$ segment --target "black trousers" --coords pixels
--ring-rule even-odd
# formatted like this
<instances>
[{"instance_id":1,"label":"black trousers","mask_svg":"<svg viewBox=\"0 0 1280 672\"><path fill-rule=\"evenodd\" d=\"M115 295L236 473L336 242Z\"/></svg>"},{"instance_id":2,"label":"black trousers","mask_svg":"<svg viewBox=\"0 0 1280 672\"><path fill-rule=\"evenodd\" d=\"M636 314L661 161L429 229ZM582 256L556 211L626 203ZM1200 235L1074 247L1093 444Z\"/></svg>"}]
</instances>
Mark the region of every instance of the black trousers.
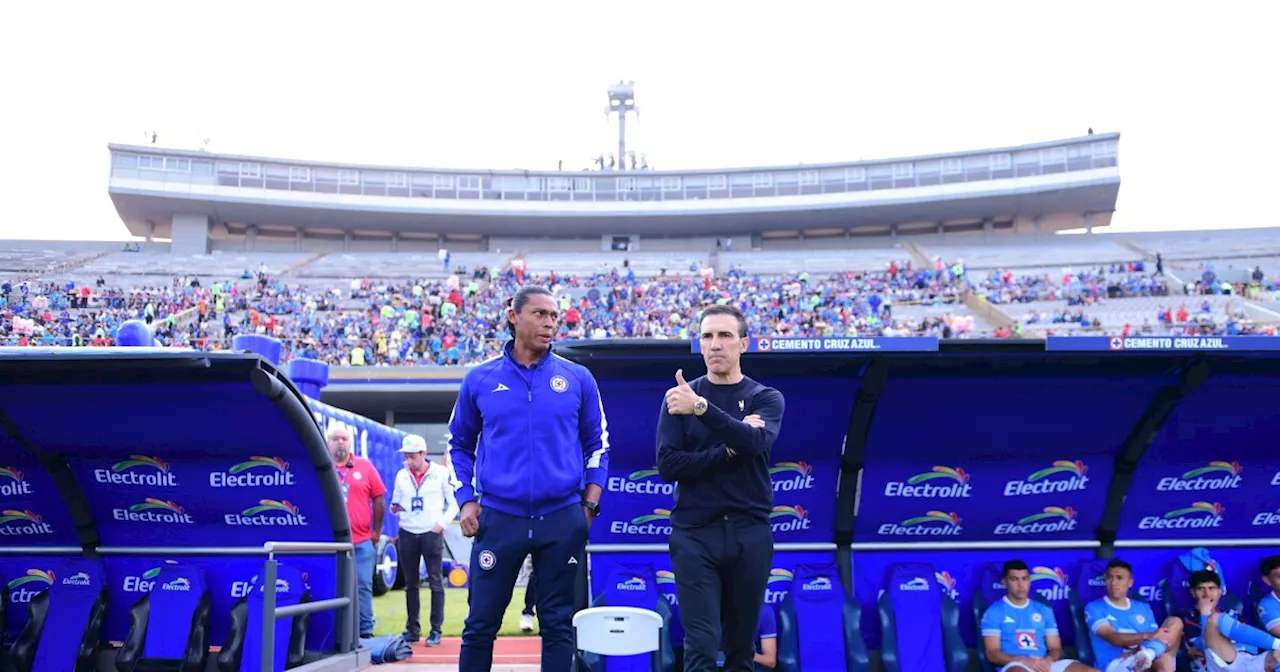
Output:
<instances>
[{"instance_id":1,"label":"black trousers","mask_svg":"<svg viewBox=\"0 0 1280 672\"><path fill-rule=\"evenodd\" d=\"M400 567L405 581L404 589L406 604L406 632L415 637L421 635L419 590L421 579L419 571L420 559L425 560L428 581L431 594L430 627L432 632L440 631L444 618L445 596L442 572L443 536L432 532L417 534L400 529L397 543Z\"/></svg>"},{"instance_id":2,"label":"black trousers","mask_svg":"<svg viewBox=\"0 0 1280 672\"><path fill-rule=\"evenodd\" d=\"M723 645L725 660L723 669L729 672L750 672L754 670L754 638L772 564L773 554L773 536L770 524L758 520L728 516L701 527L671 529L669 546L681 617L685 632L683 668L685 672L709 672L717 669L717 654Z\"/></svg>"}]
</instances>

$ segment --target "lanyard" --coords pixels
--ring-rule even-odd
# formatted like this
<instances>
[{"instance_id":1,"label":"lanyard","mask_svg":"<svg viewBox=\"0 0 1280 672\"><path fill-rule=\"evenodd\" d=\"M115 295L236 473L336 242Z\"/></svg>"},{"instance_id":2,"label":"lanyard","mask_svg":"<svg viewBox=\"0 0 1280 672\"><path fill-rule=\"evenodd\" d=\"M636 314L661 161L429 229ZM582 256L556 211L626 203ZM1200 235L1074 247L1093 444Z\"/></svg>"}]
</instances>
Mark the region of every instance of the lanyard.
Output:
<instances>
[{"instance_id":1,"label":"lanyard","mask_svg":"<svg viewBox=\"0 0 1280 672\"><path fill-rule=\"evenodd\" d=\"M347 486L347 477L350 472L355 468L351 463L344 466L339 468L338 471L341 483L344 487Z\"/></svg>"},{"instance_id":2,"label":"lanyard","mask_svg":"<svg viewBox=\"0 0 1280 672\"><path fill-rule=\"evenodd\" d=\"M414 485L415 493L414 493L416 497L421 497L420 491L423 484L425 484L428 472L424 471L420 480L411 472L408 473Z\"/></svg>"}]
</instances>

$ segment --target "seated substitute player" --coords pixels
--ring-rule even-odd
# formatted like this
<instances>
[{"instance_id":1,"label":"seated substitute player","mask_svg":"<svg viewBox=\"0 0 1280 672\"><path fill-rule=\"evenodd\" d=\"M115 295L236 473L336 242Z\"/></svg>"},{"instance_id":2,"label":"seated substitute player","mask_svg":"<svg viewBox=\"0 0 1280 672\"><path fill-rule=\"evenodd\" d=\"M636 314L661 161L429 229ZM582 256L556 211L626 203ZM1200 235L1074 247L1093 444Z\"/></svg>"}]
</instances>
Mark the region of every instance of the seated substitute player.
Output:
<instances>
[{"instance_id":1,"label":"seated substitute player","mask_svg":"<svg viewBox=\"0 0 1280 672\"><path fill-rule=\"evenodd\" d=\"M1158 626L1149 604L1145 601L1129 599L1129 593L1134 583L1132 567L1122 560L1114 559L1107 564L1104 573L1107 595L1091 602L1084 607L1098 668L1111 672L1122 670L1157 670L1161 672L1175 672L1177 647L1182 634L1182 621L1176 617L1168 617Z\"/></svg>"},{"instance_id":2,"label":"seated substitute player","mask_svg":"<svg viewBox=\"0 0 1280 672\"><path fill-rule=\"evenodd\" d=\"M1185 613L1184 637L1188 643L1193 661L1193 669L1211 672L1275 672L1280 661L1280 639L1243 622L1240 614L1223 612L1218 603L1222 597L1221 580L1216 571L1200 570L1193 573L1189 580L1190 589L1196 604Z\"/></svg>"},{"instance_id":3,"label":"seated substitute player","mask_svg":"<svg viewBox=\"0 0 1280 672\"><path fill-rule=\"evenodd\" d=\"M1099 672L1095 669L1076 660L1061 659L1062 645L1055 617L1051 607L1030 597L1030 569L1022 560L1010 560L1003 565L1002 582L1006 589L1006 596L988 607L981 620L981 630L986 658L1002 672Z\"/></svg>"},{"instance_id":4,"label":"seated substitute player","mask_svg":"<svg viewBox=\"0 0 1280 672\"><path fill-rule=\"evenodd\" d=\"M1263 582L1272 589L1270 593L1260 599L1257 606L1258 622L1260 627L1276 637L1280 637L1280 554L1264 559L1261 563L1260 570Z\"/></svg>"}]
</instances>

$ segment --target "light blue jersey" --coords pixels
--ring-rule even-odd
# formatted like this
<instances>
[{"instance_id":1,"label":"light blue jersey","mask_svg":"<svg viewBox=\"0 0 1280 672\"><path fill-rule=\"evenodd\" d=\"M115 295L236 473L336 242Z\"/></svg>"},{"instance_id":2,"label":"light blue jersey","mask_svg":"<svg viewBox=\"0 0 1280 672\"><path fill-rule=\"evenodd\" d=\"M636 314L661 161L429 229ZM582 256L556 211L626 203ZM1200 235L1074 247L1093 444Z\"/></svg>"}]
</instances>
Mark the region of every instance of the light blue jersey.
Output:
<instances>
[{"instance_id":1,"label":"light blue jersey","mask_svg":"<svg viewBox=\"0 0 1280 672\"><path fill-rule=\"evenodd\" d=\"M1258 627L1263 630L1270 632L1272 628L1280 626L1280 600L1274 592L1268 592L1264 597L1259 600L1257 607L1258 622Z\"/></svg>"},{"instance_id":2,"label":"light blue jersey","mask_svg":"<svg viewBox=\"0 0 1280 672\"><path fill-rule=\"evenodd\" d=\"M1103 640L1097 633L1100 627L1108 624L1116 633L1127 634L1144 634L1156 631L1158 626L1149 604L1143 601L1129 600L1128 606L1118 606L1105 596L1086 604L1085 615L1096 657L1095 667L1105 670L1111 662L1122 655L1127 650Z\"/></svg>"},{"instance_id":3,"label":"light blue jersey","mask_svg":"<svg viewBox=\"0 0 1280 672\"><path fill-rule=\"evenodd\" d=\"M1047 654L1046 636L1060 634L1051 606L1033 599L1021 606L1016 606L1005 597L989 606L982 617L981 626L982 637L995 636L1000 637L1000 651L1015 656L1035 656L1042 657Z\"/></svg>"}]
</instances>

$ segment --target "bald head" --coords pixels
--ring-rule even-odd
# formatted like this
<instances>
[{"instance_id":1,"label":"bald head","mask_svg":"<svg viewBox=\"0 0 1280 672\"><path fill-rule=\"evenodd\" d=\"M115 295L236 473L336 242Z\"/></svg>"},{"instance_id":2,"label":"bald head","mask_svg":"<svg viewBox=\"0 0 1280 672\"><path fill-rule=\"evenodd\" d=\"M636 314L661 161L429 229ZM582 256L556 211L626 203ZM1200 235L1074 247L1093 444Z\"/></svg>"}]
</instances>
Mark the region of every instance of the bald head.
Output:
<instances>
[{"instance_id":1,"label":"bald head","mask_svg":"<svg viewBox=\"0 0 1280 672\"><path fill-rule=\"evenodd\" d=\"M346 463L352 455L353 444L351 431L341 424L333 424L327 429L326 438L330 453L335 463L342 464Z\"/></svg>"}]
</instances>

